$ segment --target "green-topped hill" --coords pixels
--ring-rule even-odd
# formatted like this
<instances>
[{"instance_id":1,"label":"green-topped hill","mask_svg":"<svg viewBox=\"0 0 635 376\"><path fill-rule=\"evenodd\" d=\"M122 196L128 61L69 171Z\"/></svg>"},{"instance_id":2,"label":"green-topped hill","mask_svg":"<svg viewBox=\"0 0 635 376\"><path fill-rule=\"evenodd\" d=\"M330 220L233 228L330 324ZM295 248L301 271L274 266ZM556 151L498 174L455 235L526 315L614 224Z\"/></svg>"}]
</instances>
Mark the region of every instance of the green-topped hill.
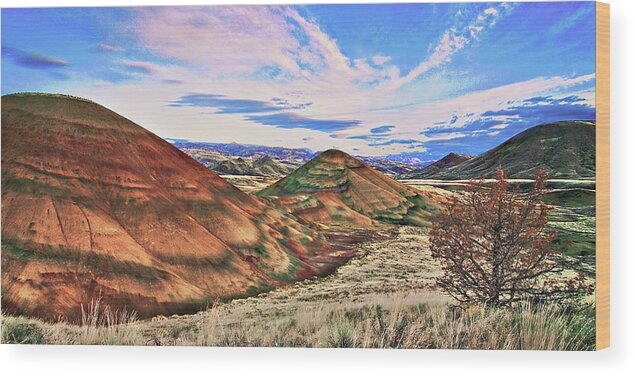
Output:
<instances>
[{"instance_id":1,"label":"green-topped hill","mask_svg":"<svg viewBox=\"0 0 635 376\"><path fill-rule=\"evenodd\" d=\"M502 167L507 173L509 178L533 178L540 168L546 169L549 178L566 179L582 179L595 178L595 159L596 155L595 122L591 121L564 121L540 125L524 131L498 146L476 157L452 166L449 166L425 177L435 179L466 179L484 177L493 177L497 168Z\"/></svg>"},{"instance_id":2,"label":"green-topped hill","mask_svg":"<svg viewBox=\"0 0 635 376\"><path fill-rule=\"evenodd\" d=\"M295 214L306 219L322 223L337 223L349 225L368 225L377 221L381 222L420 225L427 223L428 218L435 209L434 199L385 175L373 169L357 159L341 151L331 149L322 153L271 186L259 192L260 196L274 197L281 203L294 209Z\"/></svg>"}]
</instances>

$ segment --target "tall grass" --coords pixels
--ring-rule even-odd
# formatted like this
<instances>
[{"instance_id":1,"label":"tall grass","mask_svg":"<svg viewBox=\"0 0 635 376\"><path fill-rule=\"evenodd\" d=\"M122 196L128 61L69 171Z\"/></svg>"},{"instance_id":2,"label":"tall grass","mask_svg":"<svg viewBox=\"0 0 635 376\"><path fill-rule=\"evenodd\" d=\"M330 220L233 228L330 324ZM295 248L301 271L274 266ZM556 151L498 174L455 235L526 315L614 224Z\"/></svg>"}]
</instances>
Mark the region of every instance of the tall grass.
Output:
<instances>
[{"instance_id":1,"label":"tall grass","mask_svg":"<svg viewBox=\"0 0 635 376\"><path fill-rule=\"evenodd\" d=\"M3 315L2 322L2 343L27 344L72 344L95 345L141 345L146 343L137 325L137 314L133 311L129 311L125 308L114 310L108 305L102 304L101 299L93 300L86 306L81 305L81 325L73 325L60 318L58 322L53 324L23 317L14 317Z\"/></svg>"},{"instance_id":2,"label":"tall grass","mask_svg":"<svg viewBox=\"0 0 635 376\"><path fill-rule=\"evenodd\" d=\"M101 299L94 299L87 306L81 305L81 318L80 333L75 343L82 344L99 344L130 345L139 344L140 338L138 333L135 329L135 324L137 321L137 314L133 311L129 311L124 307L120 309L114 310L108 305L102 304Z\"/></svg>"},{"instance_id":3,"label":"tall grass","mask_svg":"<svg viewBox=\"0 0 635 376\"><path fill-rule=\"evenodd\" d=\"M393 348L448 348L581 350L592 349L594 345L594 323L587 317L568 313L554 306L544 307L533 307L526 305L505 309L494 309L478 306L465 310L453 306L418 304L413 306L392 306L372 305L337 308L326 306L301 310L291 317L254 324L244 323L214 328L223 340L217 345L230 346L282 346Z\"/></svg>"},{"instance_id":4,"label":"tall grass","mask_svg":"<svg viewBox=\"0 0 635 376\"><path fill-rule=\"evenodd\" d=\"M525 303L510 308L490 308L483 306L472 306L467 309L446 305L435 306L424 304L388 307L368 305L356 308L335 309L321 308L313 309L311 313L301 312L283 319L263 322L257 324L243 323L213 329L224 339L216 344L226 346L294 346L319 347L404 348L491 349L560 350L593 350L595 345L595 325L593 312L574 313L554 305L538 306Z\"/></svg>"},{"instance_id":5,"label":"tall grass","mask_svg":"<svg viewBox=\"0 0 635 376\"><path fill-rule=\"evenodd\" d=\"M113 311L109 305L102 305L101 299L91 300L91 301L85 308L83 304L80 306L81 310L81 326L86 328L115 327L124 324L132 323L137 321L137 316L135 311L128 311L126 307L119 309Z\"/></svg>"},{"instance_id":6,"label":"tall grass","mask_svg":"<svg viewBox=\"0 0 635 376\"><path fill-rule=\"evenodd\" d=\"M65 324L51 324L37 323L43 335L30 335L43 343L184 345L219 346L322 347L401 348L490 349L559 350L593 350L595 345L595 324L593 311L575 313L554 305L532 306L529 302L506 308L490 308L483 306L471 306L466 309L446 304L385 305L375 304L355 306L344 303L343 307L328 305L301 308L289 315L225 322L222 317L228 314L222 306L214 306L207 311L189 317L185 320L166 320L150 323L136 322L127 316L122 320L114 315L109 320L100 315L106 315L97 305L87 310L85 325L74 328ZM14 334L6 332L3 324L3 342L16 342ZM6 318L13 328L19 318ZM26 322L32 330L34 321Z\"/></svg>"}]
</instances>

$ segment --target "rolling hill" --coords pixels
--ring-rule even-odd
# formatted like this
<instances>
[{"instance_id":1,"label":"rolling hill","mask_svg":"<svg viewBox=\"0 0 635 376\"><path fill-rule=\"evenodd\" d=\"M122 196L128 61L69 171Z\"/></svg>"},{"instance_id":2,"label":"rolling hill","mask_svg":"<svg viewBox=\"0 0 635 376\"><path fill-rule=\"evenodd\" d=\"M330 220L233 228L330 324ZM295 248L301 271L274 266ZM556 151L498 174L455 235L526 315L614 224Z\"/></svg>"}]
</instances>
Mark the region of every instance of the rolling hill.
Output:
<instances>
[{"instance_id":1,"label":"rolling hill","mask_svg":"<svg viewBox=\"0 0 635 376\"><path fill-rule=\"evenodd\" d=\"M281 177L286 175L294 169L294 168L283 164L276 161L270 157L265 155L253 161L251 166L253 172L257 175L269 177Z\"/></svg>"},{"instance_id":2,"label":"rolling hill","mask_svg":"<svg viewBox=\"0 0 635 376\"><path fill-rule=\"evenodd\" d=\"M60 95L38 94L15 94L2 97L2 306L4 312L55 319L62 315L70 320L78 320L81 305L97 299L114 307L128 306L144 317L197 310L215 299L248 295L297 279L330 271L341 259L340 255L330 257L332 249L320 233L284 209L271 206L266 200L244 193L159 137L108 109L88 100Z\"/></svg>"},{"instance_id":3,"label":"rolling hill","mask_svg":"<svg viewBox=\"0 0 635 376\"><path fill-rule=\"evenodd\" d=\"M269 177L280 177L284 176L294 169L293 168L277 162L268 156L263 156L252 161L247 160L241 157L230 157L210 167L212 170L220 174L229 175L245 175Z\"/></svg>"},{"instance_id":4,"label":"rolling hill","mask_svg":"<svg viewBox=\"0 0 635 376\"><path fill-rule=\"evenodd\" d=\"M441 159L423 168L416 170L404 175L404 178L417 179L425 179L435 175L441 171L443 171L455 166L470 159L472 157L468 156L454 153L450 153Z\"/></svg>"},{"instance_id":5,"label":"rolling hill","mask_svg":"<svg viewBox=\"0 0 635 376\"><path fill-rule=\"evenodd\" d=\"M374 169L386 175L393 177L404 175L419 168L415 165L414 165L388 159L384 157L372 157L356 156L356 158L363 162Z\"/></svg>"},{"instance_id":6,"label":"rolling hill","mask_svg":"<svg viewBox=\"0 0 635 376\"><path fill-rule=\"evenodd\" d=\"M220 174L235 175L246 175L251 168L251 165L247 161L240 157L233 159L227 159L216 164L211 167L212 170Z\"/></svg>"},{"instance_id":7,"label":"rolling hill","mask_svg":"<svg viewBox=\"0 0 635 376\"><path fill-rule=\"evenodd\" d=\"M453 166L447 166L425 177L435 179L467 179L483 177L493 177L496 169L500 166L505 170L510 178L521 178L532 179L539 168L545 168L549 178L570 179L595 178L595 157L596 153L595 132L595 122L589 121L563 121L540 125L526 130L508 140L502 144L474 158L465 161Z\"/></svg>"},{"instance_id":8,"label":"rolling hill","mask_svg":"<svg viewBox=\"0 0 635 376\"><path fill-rule=\"evenodd\" d=\"M425 194L396 181L371 168L359 160L343 152L336 150L327 150L279 181L259 192L260 196L273 198L278 204L292 209L296 215L310 221L326 224L337 224L353 226L368 226L378 222L420 225L426 224L429 216L435 209L432 197L424 197Z\"/></svg>"}]
</instances>

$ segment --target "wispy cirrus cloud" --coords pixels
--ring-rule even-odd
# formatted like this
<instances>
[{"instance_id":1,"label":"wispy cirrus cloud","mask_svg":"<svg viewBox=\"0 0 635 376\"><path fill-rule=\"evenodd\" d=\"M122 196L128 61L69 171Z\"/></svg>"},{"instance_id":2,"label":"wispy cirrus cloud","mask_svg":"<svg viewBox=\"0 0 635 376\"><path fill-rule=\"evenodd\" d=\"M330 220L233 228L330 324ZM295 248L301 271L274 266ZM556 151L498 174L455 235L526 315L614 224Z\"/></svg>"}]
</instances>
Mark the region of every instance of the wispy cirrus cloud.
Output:
<instances>
[{"instance_id":1,"label":"wispy cirrus cloud","mask_svg":"<svg viewBox=\"0 0 635 376\"><path fill-rule=\"evenodd\" d=\"M330 37L316 22L303 16L296 8L283 6L253 7L255 6L172 8L144 8L138 10L134 30L146 47L162 56L196 65L211 78L217 75L225 83L223 97L187 98L192 102L186 103L183 98L172 102L174 106L205 106L219 108L218 113L253 113L289 109L278 103L272 103L262 97L286 96L292 93L298 103L313 103L310 108L304 107L294 114L272 114L265 118L243 117L246 121L271 123L275 118L288 126L301 128L301 124L307 124L307 129L317 129L326 124L297 120L302 119L328 119L366 117L372 103L390 103L400 99L397 93L400 87L446 61L478 38L479 34L492 25L506 12L506 5L498 5L475 14L469 22L459 23L445 32L430 56L405 76L401 76L398 67L390 64L392 57L378 53L367 58L350 59L341 50L336 40ZM333 123L339 125L325 129L337 132L348 128L352 123ZM251 96L246 96L243 87L251 87Z\"/></svg>"},{"instance_id":2,"label":"wispy cirrus cloud","mask_svg":"<svg viewBox=\"0 0 635 376\"><path fill-rule=\"evenodd\" d=\"M425 143L420 140L414 139L391 139L383 142L379 142L371 143L370 146L375 147L379 147L391 145L419 145L421 146L425 144Z\"/></svg>"},{"instance_id":3,"label":"wispy cirrus cloud","mask_svg":"<svg viewBox=\"0 0 635 376\"><path fill-rule=\"evenodd\" d=\"M228 7L191 7L183 8L145 7L137 10L137 18L132 28L145 47L158 54L179 61L196 64L210 74L239 75L260 73L267 79L286 81L292 80L323 84L351 85L395 78L399 71L393 66L383 66L392 59L387 56L377 55L367 59L351 60L342 53L336 41L330 37L314 22L305 18L294 7L282 6L232 6Z\"/></svg>"},{"instance_id":4,"label":"wispy cirrus cloud","mask_svg":"<svg viewBox=\"0 0 635 376\"><path fill-rule=\"evenodd\" d=\"M457 25L452 27L443 33L440 40L429 56L413 69L405 75L398 78L387 84L394 88L398 88L406 84L411 82L423 74L436 67L447 62L457 53L478 39L479 35L488 28L494 26L501 15L508 12L510 6L505 3L487 8L477 15L471 21L464 25Z\"/></svg>"},{"instance_id":5,"label":"wispy cirrus cloud","mask_svg":"<svg viewBox=\"0 0 635 376\"><path fill-rule=\"evenodd\" d=\"M387 138L381 135L355 135L353 136L348 136L345 138L352 140L360 140L373 141L384 140Z\"/></svg>"},{"instance_id":6,"label":"wispy cirrus cloud","mask_svg":"<svg viewBox=\"0 0 635 376\"><path fill-rule=\"evenodd\" d=\"M14 63L20 66L33 69L54 69L67 66L68 64L65 60L33 52L29 52L6 46L2 46L2 54L3 58L8 58L12 59Z\"/></svg>"},{"instance_id":7,"label":"wispy cirrus cloud","mask_svg":"<svg viewBox=\"0 0 635 376\"><path fill-rule=\"evenodd\" d=\"M578 10L571 14L564 17L558 22L551 26L546 32L552 35L557 35L567 31L575 27L590 16L594 16L594 9L591 7L580 7Z\"/></svg>"},{"instance_id":8,"label":"wispy cirrus cloud","mask_svg":"<svg viewBox=\"0 0 635 376\"><path fill-rule=\"evenodd\" d=\"M435 157L441 157L449 152L455 152L459 150L465 153L474 155L492 147L526 129L539 124L568 120L595 120L595 107L587 103L583 103L584 99L575 95L562 97L546 96L535 96L523 100L513 101L508 106L495 110L490 110L477 114L463 115L452 124L453 119L449 119L442 125L427 129L420 133L429 138L424 144L428 149L436 151Z\"/></svg>"},{"instance_id":9,"label":"wispy cirrus cloud","mask_svg":"<svg viewBox=\"0 0 635 376\"><path fill-rule=\"evenodd\" d=\"M119 52L123 51L123 47L115 46L110 44L104 43L100 43L93 47L92 50L94 52L101 52L108 53Z\"/></svg>"},{"instance_id":10,"label":"wispy cirrus cloud","mask_svg":"<svg viewBox=\"0 0 635 376\"><path fill-rule=\"evenodd\" d=\"M417 153L426 153L427 157L439 158L451 151L477 154L497 144L529 127L547 122L576 119L589 120L594 118L594 98L589 88L594 86L595 74L572 77L541 77L471 93L451 99L402 108L381 110L376 114L378 119L388 120L397 125L394 134L421 140L420 144L411 143L408 147L417 148ZM370 135L358 134L371 145L377 145L381 140ZM420 137L414 136L415 131ZM408 151L411 156L416 155Z\"/></svg>"},{"instance_id":11,"label":"wispy cirrus cloud","mask_svg":"<svg viewBox=\"0 0 635 376\"><path fill-rule=\"evenodd\" d=\"M579 96L575 95L571 95L566 97L560 98L555 98L552 96L540 96L529 98L523 101L525 103L538 104L542 103L551 104L568 104L580 102L584 102L586 100Z\"/></svg>"},{"instance_id":12,"label":"wispy cirrus cloud","mask_svg":"<svg viewBox=\"0 0 635 376\"><path fill-rule=\"evenodd\" d=\"M170 106L175 107L191 106L192 107L208 107L218 109L218 113L229 114L243 114L269 112L273 112L292 109L300 109L308 107L311 103L305 103L293 105L286 100L279 98L272 98L272 102L255 100L230 98L224 95L212 94L190 94L181 97L170 104Z\"/></svg>"},{"instance_id":13,"label":"wispy cirrus cloud","mask_svg":"<svg viewBox=\"0 0 635 376\"><path fill-rule=\"evenodd\" d=\"M449 135L451 134L455 137L462 137L475 132L482 132L491 128L499 126L505 123L505 119L489 117L482 117L474 117L466 121L464 125L460 128L439 126L439 127L432 128L422 131L421 134L424 134L432 139L439 138L449 139Z\"/></svg>"},{"instance_id":14,"label":"wispy cirrus cloud","mask_svg":"<svg viewBox=\"0 0 635 376\"><path fill-rule=\"evenodd\" d=\"M393 129L396 127L393 125L383 125L378 127L372 128L370 129L370 133L375 134L381 134L388 133Z\"/></svg>"},{"instance_id":15,"label":"wispy cirrus cloud","mask_svg":"<svg viewBox=\"0 0 635 376\"><path fill-rule=\"evenodd\" d=\"M486 111L480 115L487 118L492 117L498 117L502 116L510 118L515 118L515 122L523 122L528 124L549 122L563 120L591 120L595 119L595 108L586 104L553 101L549 103L527 104L520 106L516 106L496 111Z\"/></svg>"},{"instance_id":16,"label":"wispy cirrus cloud","mask_svg":"<svg viewBox=\"0 0 635 376\"><path fill-rule=\"evenodd\" d=\"M383 65L387 63L392 59L390 56L380 55L376 55L371 58L372 63L376 65Z\"/></svg>"},{"instance_id":17,"label":"wispy cirrus cloud","mask_svg":"<svg viewBox=\"0 0 635 376\"><path fill-rule=\"evenodd\" d=\"M247 119L260 124L274 126L279 128L290 129L296 128L309 129L322 132L331 132L345 130L360 125L360 120L329 120L310 118L292 113L277 113L279 114L263 115L257 115L247 116Z\"/></svg>"},{"instance_id":18,"label":"wispy cirrus cloud","mask_svg":"<svg viewBox=\"0 0 635 376\"><path fill-rule=\"evenodd\" d=\"M159 71L158 66L154 64L146 62L140 61L123 60L121 63L124 67L131 71L144 74L151 75L156 75Z\"/></svg>"},{"instance_id":19,"label":"wispy cirrus cloud","mask_svg":"<svg viewBox=\"0 0 635 376\"><path fill-rule=\"evenodd\" d=\"M184 81L176 79L163 79L161 82L165 84L172 85L180 85L184 83Z\"/></svg>"},{"instance_id":20,"label":"wispy cirrus cloud","mask_svg":"<svg viewBox=\"0 0 635 376\"><path fill-rule=\"evenodd\" d=\"M134 23L131 27L145 47L158 54L178 60L203 66L212 71L226 74L237 73L251 73L264 66L278 66L284 71L298 73L301 69L297 62L302 60L299 41L293 37L294 25L287 23L288 18L280 8L256 6L222 6L218 7L141 7L136 9L137 16Z\"/></svg>"}]
</instances>

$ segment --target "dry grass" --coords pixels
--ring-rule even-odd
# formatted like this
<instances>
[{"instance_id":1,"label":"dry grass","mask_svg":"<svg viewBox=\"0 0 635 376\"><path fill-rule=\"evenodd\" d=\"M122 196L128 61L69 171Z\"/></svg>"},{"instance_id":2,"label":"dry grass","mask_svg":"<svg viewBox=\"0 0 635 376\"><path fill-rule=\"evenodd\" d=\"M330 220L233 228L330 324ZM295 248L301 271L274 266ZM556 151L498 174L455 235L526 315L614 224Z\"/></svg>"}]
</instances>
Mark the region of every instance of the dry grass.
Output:
<instances>
[{"instance_id":1,"label":"dry grass","mask_svg":"<svg viewBox=\"0 0 635 376\"><path fill-rule=\"evenodd\" d=\"M240 323L228 326L212 325L208 322L198 334L207 340L191 342L191 344L225 346L249 346L395 348L500 349L563 350L593 350L595 341L594 335L595 329L592 316L572 315L554 306L532 307L528 304L506 309L490 309L478 306L465 310L448 305L436 305L421 304L413 306L395 306L388 308L381 305L367 305L357 308L343 308L332 310L326 307L317 310L301 311L294 315L255 325L251 323ZM210 341L209 331L215 334L216 341Z\"/></svg>"},{"instance_id":2,"label":"dry grass","mask_svg":"<svg viewBox=\"0 0 635 376\"><path fill-rule=\"evenodd\" d=\"M102 305L101 300L98 299L91 302L87 307L81 306L82 316L82 321L76 343L81 344L107 344L130 345L138 344L139 338L135 329L135 325L137 321L137 314L133 311L128 311L125 307L119 310L112 310L110 306L106 305Z\"/></svg>"},{"instance_id":3,"label":"dry grass","mask_svg":"<svg viewBox=\"0 0 635 376\"><path fill-rule=\"evenodd\" d=\"M478 306L465 309L439 302L429 304L403 305L393 302L388 306L381 304L338 307L334 305L325 305L317 308L301 309L290 315L262 321L250 320L228 324L223 324L224 307L215 307L197 315L195 320L181 321L167 321L161 326L154 326L152 331L134 322L108 326L89 326L73 327L64 323L48 324L22 318L8 317L4 319L2 336L5 343L117 344L160 345L303 347L486 349L559 350L593 350L595 341L595 326L592 314L574 314L553 305L533 307L526 303L515 307L494 309Z\"/></svg>"},{"instance_id":4,"label":"dry grass","mask_svg":"<svg viewBox=\"0 0 635 376\"><path fill-rule=\"evenodd\" d=\"M143 338L140 334L136 314L125 309L113 310L107 305L103 305L100 300L94 300L87 307L81 306L82 320L81 325L72 325L61 319L56 323L49 323L23 317L14 317L3 315L2 326L2 343L28 344L71 344L94 345L136 345L145 344Z\"/></svg>"}]
</instances>

